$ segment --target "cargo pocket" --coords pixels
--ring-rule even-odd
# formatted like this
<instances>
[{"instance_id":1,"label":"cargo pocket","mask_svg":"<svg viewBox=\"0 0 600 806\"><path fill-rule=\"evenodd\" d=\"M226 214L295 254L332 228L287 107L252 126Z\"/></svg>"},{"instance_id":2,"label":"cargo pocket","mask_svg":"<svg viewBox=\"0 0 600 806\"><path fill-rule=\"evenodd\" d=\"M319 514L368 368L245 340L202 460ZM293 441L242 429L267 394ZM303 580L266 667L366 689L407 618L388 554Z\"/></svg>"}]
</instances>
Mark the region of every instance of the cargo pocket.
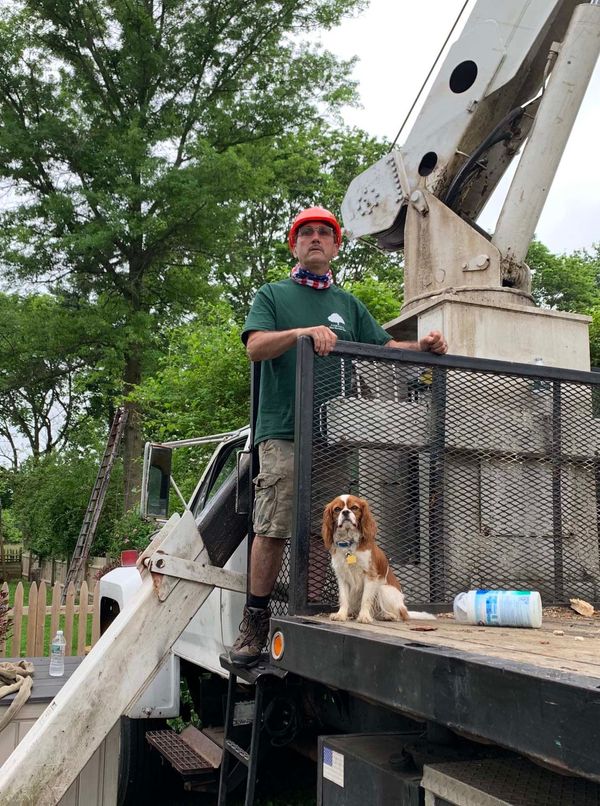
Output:
<instances>
[{"instance_id":1,"label":"cargo pocket","mask_svg":"<svg viewBox=\"0 0 600 806\"><path fill-rule=\"evenodd\" d=\"M255 495L253 511L253 523L255 534L263 534L270 526L276 510L277 502L277 483L282 476L272 473L259 473L254 480L255 490Z\"/></svg>"}]
</instances>

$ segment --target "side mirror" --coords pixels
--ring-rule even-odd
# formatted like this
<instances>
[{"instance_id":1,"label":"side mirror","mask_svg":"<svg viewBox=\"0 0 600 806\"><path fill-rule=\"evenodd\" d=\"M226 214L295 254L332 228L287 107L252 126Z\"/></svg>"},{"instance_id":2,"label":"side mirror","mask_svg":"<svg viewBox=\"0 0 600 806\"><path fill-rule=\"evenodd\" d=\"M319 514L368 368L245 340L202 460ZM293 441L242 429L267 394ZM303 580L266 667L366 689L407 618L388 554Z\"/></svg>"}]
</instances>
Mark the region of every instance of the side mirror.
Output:
<instances>
[{"instance_id":1,"label":"side mirror","mask_svg":"<svg viewBox=\"0 0 600 806\"><path fill-rule=\"evenodd\" d=\"M168 518L170 482L172 459L172 449L167 447L159 446L148 442L145 447L142 483L141 510L142 516L158 518Z\"/></svg>"}]
</instances>

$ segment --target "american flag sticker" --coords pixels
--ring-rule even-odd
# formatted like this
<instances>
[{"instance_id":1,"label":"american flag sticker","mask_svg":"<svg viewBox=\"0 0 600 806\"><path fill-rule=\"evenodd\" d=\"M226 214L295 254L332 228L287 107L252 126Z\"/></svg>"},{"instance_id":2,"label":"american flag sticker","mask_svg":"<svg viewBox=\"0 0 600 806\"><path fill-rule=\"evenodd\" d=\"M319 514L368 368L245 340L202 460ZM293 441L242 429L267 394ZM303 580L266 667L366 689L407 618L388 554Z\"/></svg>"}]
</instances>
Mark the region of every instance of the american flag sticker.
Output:
<instances>
[{"instance_id":1,"label":"american flag sticker","mask_svg":"<svg viewBox=\"0 0 600 806\"><path fill-rule=\"evenodd\" d=\"M322 766L323 772L323 777L344 788L344 756L328 747L323 746L323 762Z\"/></svg>"}]
</instances>

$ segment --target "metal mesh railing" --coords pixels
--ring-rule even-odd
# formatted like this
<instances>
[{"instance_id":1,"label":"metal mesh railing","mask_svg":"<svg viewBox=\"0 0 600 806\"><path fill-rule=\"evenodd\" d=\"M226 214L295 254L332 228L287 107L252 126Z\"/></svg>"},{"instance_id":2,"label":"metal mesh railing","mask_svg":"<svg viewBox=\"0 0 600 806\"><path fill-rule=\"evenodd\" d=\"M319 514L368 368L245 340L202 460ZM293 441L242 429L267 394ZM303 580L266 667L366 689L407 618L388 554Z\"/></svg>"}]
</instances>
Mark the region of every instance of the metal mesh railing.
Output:
<instances>
[{"instance_id":1,"label":"metal mesh railing","mask_svg":"<svg viewBox=\"0 0 600 806\"><path fill-rule=\"evenodd\" d=\"M291 612L309 612L337 604L337 589L320 536L322 507L337 494L351 492L367 499L378 523L378 539L403 587L410 605L448 606L458 592L475 588L533 589L540 591L544 604L565 602L574 596L592 601L600 600L599 532L600 515L600 377L596 374L462 358L440 357L345 344L325 359L314 356L310 343L300 348L297 430L297 510L292 553Z\"/></svg>"}]
</instances>

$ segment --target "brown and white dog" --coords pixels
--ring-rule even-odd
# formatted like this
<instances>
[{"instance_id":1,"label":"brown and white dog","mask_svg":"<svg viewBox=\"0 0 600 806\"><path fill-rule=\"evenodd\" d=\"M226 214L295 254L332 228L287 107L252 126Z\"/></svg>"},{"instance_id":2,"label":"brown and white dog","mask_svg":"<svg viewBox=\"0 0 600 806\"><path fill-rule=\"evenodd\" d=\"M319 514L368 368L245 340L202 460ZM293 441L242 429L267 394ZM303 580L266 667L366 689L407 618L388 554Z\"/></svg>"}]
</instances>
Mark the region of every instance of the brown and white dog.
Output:
<instances>
[{"instance_id":1,"label":"brown and white dog","mask_svg":"<svg viewBox=\"0 0 600 806\"><path fill-rule=\"evenodd\" d=\"M366 500L352 495L343 495L336 498L325 507L322 526L322 535L325 546L331 554L331 563L337 579L339 591L339 610L329 617L335 621L344 621L353 618L362 623L372 623L374 619L406 621L411 617L433 618L427 613L409 613L405 605L401 586L390 567L387 557L375 542L377 526Z\"/></svg>"}]
</instances>

